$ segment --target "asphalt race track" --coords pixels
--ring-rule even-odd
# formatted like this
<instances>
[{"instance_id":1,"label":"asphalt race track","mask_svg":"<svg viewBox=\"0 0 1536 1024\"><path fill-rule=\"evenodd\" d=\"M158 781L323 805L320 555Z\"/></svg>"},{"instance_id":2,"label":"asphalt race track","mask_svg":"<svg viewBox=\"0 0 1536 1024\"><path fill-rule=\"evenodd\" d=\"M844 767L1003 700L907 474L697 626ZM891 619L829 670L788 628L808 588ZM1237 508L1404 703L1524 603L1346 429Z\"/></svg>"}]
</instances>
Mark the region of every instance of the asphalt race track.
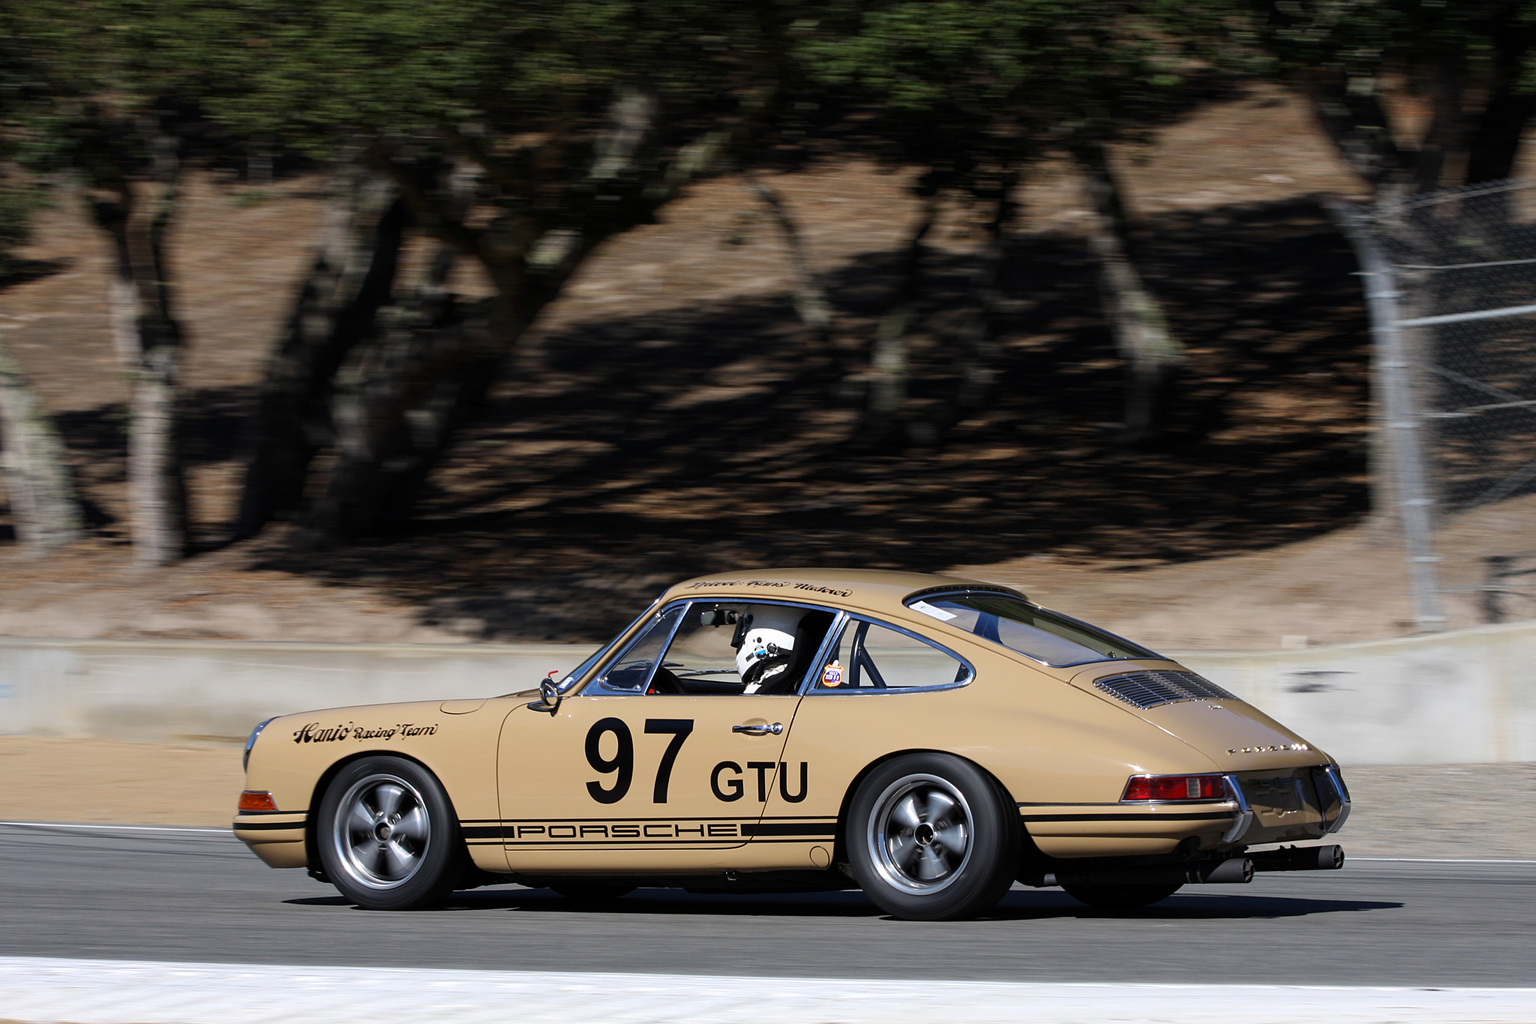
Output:
<instances>
[{"instance_id":1,"label":"asphalt race track","mask_svg":"<svg viewBox=\"0 0 1536 1024\"><path fill-rule=\"evenodd\" d=\"M130 829L0 824L0 956L275 964L868 979L1344 986L1529 986L1536 957L1536 862L1352 861L1342 871L1262 875L1249 886L1191 886L1157 907L1125 914L1088 910L1057 890L1014 890L987 919L952 923L909 923L886 918L856 893L780 896L698 896L671 890L645 890L598 910L579 908L549 892L501 886L458 894L443 911L407 913L362 912L301 872L269 870L228 834L217 830Z\"/></svg>"}]
</instances>

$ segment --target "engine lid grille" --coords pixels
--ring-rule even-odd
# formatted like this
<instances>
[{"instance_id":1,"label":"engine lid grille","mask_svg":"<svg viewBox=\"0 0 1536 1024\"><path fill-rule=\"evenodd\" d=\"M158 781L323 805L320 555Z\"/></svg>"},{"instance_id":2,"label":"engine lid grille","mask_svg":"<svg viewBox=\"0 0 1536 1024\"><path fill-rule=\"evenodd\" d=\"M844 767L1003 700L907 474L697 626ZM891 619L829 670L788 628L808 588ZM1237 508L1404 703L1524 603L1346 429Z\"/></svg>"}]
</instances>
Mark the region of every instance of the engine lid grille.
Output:
<instances>
[{"instance_id":1,"label":"engine lid grille","mask_svg":"<svg viewBox=\"0 0 1536 1024\"><path fill-rule=\"evenodd\" d=\"M1096 679L1093 684L1097 689L1139 709L1147 709L1164 704L1197 699L1238 699L1232 694L1195 673L1187 671L1141 671Z\"/></svg>"}]
</instances>

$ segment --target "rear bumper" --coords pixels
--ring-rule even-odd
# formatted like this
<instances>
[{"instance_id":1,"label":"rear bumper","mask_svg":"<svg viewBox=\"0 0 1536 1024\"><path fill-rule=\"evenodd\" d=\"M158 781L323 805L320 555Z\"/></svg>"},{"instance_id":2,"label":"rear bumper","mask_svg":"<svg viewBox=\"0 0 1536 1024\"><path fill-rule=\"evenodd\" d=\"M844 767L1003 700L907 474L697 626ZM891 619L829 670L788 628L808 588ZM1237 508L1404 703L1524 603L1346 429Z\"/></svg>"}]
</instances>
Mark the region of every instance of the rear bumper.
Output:
<instances>
[{"instance_id":1,"label":"rear bumper","mask_svg":"<svg viewBox=\"0 0 1536 1024\"><path fill-rule=\"evenodd\" d=\"M1227 798L1219 801L1121 802L1110 804L1019 804L1019 811L1024 827L1041 853L1058 858L1122 857L1167 854L1176 849L1210 851L1238 846L1262 845L1316 839L1337 831L1348 817L1351 801L1336 764L1301 768L1226 774Z\"/></svg>"}]
</instances>

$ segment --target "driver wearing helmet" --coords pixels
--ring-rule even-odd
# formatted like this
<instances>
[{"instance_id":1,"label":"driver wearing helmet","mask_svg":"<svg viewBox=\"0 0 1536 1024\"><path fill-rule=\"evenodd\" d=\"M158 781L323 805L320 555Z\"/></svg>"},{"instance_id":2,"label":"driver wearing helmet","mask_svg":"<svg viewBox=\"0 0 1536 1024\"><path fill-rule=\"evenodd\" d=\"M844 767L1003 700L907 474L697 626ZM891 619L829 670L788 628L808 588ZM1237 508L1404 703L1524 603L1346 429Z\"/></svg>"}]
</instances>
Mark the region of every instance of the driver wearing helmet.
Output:
<instances>
[{"instance_id":1,"label":"driver wearing helmet","mask_svg":"<svg viewBox=\"0 0 1536 1024\"><path fill-rule=\"evenodd\" d=\"M743 693L775 692L785 685L793 686L793 681L781 677L789 668L795 639L795 635L803 610L779 606L763 605L742 616L735 643L737 669L744 685Z\"/></svg>"}]
</instances>

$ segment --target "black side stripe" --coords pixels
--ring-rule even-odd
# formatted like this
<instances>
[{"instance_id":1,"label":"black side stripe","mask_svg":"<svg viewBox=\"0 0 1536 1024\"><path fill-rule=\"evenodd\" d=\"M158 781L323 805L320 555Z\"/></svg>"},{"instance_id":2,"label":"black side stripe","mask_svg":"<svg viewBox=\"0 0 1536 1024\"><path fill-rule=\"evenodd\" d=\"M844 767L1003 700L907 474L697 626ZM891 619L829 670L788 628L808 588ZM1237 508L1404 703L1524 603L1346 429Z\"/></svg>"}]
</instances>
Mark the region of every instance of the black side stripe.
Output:
<instances>
[{"instance_id":1,"label":"black side stripe","mask_svg":"<svg viewBox=\"0 0 1536 1024\"><path fill-rule=\"evenodd\" d=\"M561 840L550 842L507 842L502 844L479 842L470 845L502 845L513 848L526 849L569 847L597 848L621 851L673 849L734 849L746 844L746 837L720 837L738 840L732 845L722 847L716 842L693 839L654 839L649 841L633 838L603 841L593 840ZM763 838L752 841L759 844L786 844L823 841L813 837L794 837L790 838Z\"/></svg>"},{"instance_id":2,"label":"black side stripe","mask_svg":"<svg viewBox=\"0 0 1536 1024\"><path fill-rule=\"evenodd\" d=\"M1235 815L1235 811L1197 814L1168 814L1148 813L1126 814L1063 814L1021 815L1023 820L1043 822L1052 821L1092 821L1109 823L1127 821L1166 821L1231 820Z\"/></svg>"},{"instance_id":3,"label":"black side stripe","mask_svg":"<svg viewBox=\"0 0 1536 1024\"><path fill-rule=\"evenodd\" d=\"M836 833L836 822L821 825L768 822L742 825L743 835L753 836L835 837Z\"/></svg>"},{"instance_id":4,"label":"black side stripe","mask_svg":"<svg viewBox=\"0 0 1536 1024\"><path fill-rule=\"evenodd\" d=\"M835 838L837 826L835 822L798 824L773 822L775 823L741 823L738 834L709 837L703 840L685 840L675 836L607 836L597 839L571 837L541 838L532 845L572 844L609 845L638 842L654 842L675 843L681 841L719 843L733 840L772 837L809 840ZM460 832L466 841L516 840L517 836L517 825L461 825Z\"/></svg>"},{"instance_id":5,"label":"black side stripe","mask_svg":"<svg viewBox=\"0 0 1536 1024\"><path fill-rule=\"evenodd\" d=\"M268 831L302 829L306 824L305 819L291 822L238 822L233 825L233 829L237 831Z\"/></svg>"}]
</instances>

